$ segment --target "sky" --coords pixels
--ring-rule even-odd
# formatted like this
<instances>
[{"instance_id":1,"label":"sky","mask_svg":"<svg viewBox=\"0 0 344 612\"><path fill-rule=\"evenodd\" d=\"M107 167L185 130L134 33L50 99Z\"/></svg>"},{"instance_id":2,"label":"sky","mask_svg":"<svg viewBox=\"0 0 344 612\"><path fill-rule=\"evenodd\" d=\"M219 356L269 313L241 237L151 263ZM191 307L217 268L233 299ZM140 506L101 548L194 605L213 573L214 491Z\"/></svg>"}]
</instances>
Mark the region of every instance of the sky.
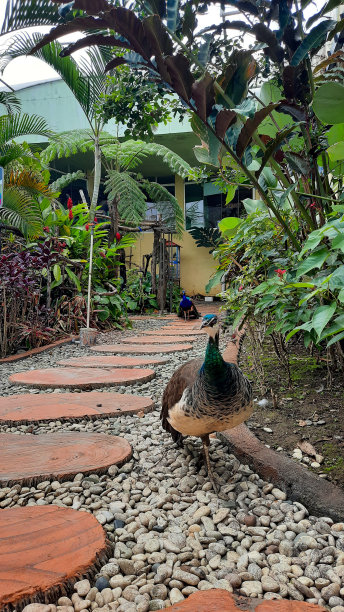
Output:
<instances>
[{"instance_id":1,"label":"sky","mask_svg":"<svg viewBox=\"0 0 344 612\"><path fill-rule=\"evenodd\" d=\"M29 83L48 80L55 78L58 76L53 69L49 68L44 62L33 57L22 57L12 61L1 76L6 83L15 89ZM209 9L208 15L199 16L199 24L201 28L206 26L213 22L218 23L219 19L219 5L213 4ZM309 16L318 10L317 6L322 6L323 0L316 0L308 8L308 12ZM5 12L6 0L0 0L0 25L3 21ZM0 50L3 45L14 35L13 34L0 37ZM50 30L50 26L36 28L31 28L32 33L33 31L47 32ZM73 38L68 37L69 41L78 38L78 35ZM0 81L0 89L4 88Z\"/></svg>"}]
</instances>

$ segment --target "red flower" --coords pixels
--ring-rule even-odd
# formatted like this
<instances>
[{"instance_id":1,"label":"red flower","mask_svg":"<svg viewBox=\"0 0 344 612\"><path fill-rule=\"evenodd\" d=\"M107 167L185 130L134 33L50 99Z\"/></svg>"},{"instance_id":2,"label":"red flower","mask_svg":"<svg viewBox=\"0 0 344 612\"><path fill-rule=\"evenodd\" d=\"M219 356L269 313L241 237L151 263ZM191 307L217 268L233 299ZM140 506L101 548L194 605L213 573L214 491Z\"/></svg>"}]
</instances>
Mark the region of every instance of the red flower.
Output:
<instances>
[{"instance_id":1,"label":"red flower","mask_svg":"<svg viewBox=\"0 0 344 612\"><path fill-rule=\"evenodd\" d=\"M96 217L94 219L95 224L96 223L98 222L98 221Z\"/></svg>"},{"instance_id":2,"label":"red flower","mask_svg":"<svg viewBox=\"0 0 344 612\"><path fill-rule=\"evenodd\" d=\"M67 201L67 206L68 210L71 210L73 206L73 202L71 198L69 197Z\"/></svg>"},{"instance_id":3,"label":"red flower","mask_svg":"<svg viewBox=\"0 0 344 612\"><path fill-rule=\"evenodd\" d=\"M121 239L121 234L118 232L117 231L115 238L116 236L116 240L119 242Z\"/></svg>"},{"instance_id":4,"label":"red flower","mask_svg":"<svg viewBox=\"0 0 344 612\"><path fill-rule=\"evenodd\" d=\"M74 216L72 211L70 208L68 215L69 219L72 220Z\"/></svg>"},{"instance_id":5,"label":"red flower","mask_svg":"<svg viewBox=\"0 0 344 612\"><path fill-rule=\"evenodd\" d=\"M106 255L103 251L99 251L101 252L99 253L101 257L105 258L106 256Z\"/></svg>"},{"instance_id":6,"label":"red flower","mask_svg":"<svg viewBox=\"0 0 344 612\"><path fill-rule=\"evenodd\" d=\"M43 226L43 230L48 233L50 232L50 228L47 226L45 226L44 228Z\"/></svg>"},{"instance_id":7,"label":"red flower","mask_svg":"<svg viewBox=\"0 0 344 612\"><path fill-rule=\"evenodd\" d=\"M310 208L312 208L316 207L316 202L314 201L310 204Z\"/></svg>"},{"instance_id":8,"label":"red flower","mask_svg":"<svg viewBox=\"0 0 344 612\"><path fill-rule=\"evenodd\" d=\"M284 274L286 273L286 270L278 269L276 270L275 271L280 279L282 279Z\"/></svg>"},{"instance_id":9,"label":"red flower","mask_svg":"<svg viewBox=\"0 0 344 612\"><path fill-rule=\"evenodd\" d=\"M87 231L89 231L89 227L90 227L88 223L85 225L86 232Z\"/></svg>"}]
</instances>

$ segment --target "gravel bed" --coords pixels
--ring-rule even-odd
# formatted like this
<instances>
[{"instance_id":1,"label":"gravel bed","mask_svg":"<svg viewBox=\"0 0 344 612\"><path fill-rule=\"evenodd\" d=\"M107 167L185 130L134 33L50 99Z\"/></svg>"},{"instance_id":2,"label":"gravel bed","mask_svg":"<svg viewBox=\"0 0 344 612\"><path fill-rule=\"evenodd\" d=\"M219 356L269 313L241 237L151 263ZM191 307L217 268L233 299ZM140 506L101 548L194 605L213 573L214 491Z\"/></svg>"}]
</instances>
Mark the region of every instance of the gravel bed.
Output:
<instances>
[{"instance_id":1,"label":"gravel bed","mask_svg":"<svg viewBox=\"0 0 344 612\"><path fill-rule=\"evenodd\" d=\"M155 410L143 417L127 416L75 423L51 422L34 426L33 433L72 431L100 432L125 437L133 446L133 458L120 469L112 465L104 476L77 474L73 481L44 481L33 487L14 486L0 489L0 508L53 504L93 513L104 528L113 546L113 555L92 580L82 580L76 583L74 593L60 598L52 605L38 604L27 606L27 612L78 612L85 609L97 611L140 612L164 609L182 600L195 591L220 588L246 596L273 599L289 598L323 605L335 612L344 612L344 522L335 524L329 517L313 517L302 504L288 500L285 493L262 479L247 466L241 464L218 439L211 439L210 454L214 469L221 483L220 495L213 492L203 466L200 470L196 467L200 446L198 439L188 439L183 449L177 449L168 435L159 426L159 411ZM163 387L175 369L185 358L176 352L165 365L156 367L157 377L147 384L113 388L109 390L146 394L156 399L158 409ZM49 367L62 357L79 356L88 352L76 345L68 345L18 364L1 366L6 375L27 368ZM7 386L2 375L0 388L2 395L27 392L27 388ZM201 337L187 354L188 358L203 354L205 339ZM3 425L0 430L28 436L27 426L8 427ZM135 322L134 333L148 327L145 322Z\"/></svg>"}]
</instances>

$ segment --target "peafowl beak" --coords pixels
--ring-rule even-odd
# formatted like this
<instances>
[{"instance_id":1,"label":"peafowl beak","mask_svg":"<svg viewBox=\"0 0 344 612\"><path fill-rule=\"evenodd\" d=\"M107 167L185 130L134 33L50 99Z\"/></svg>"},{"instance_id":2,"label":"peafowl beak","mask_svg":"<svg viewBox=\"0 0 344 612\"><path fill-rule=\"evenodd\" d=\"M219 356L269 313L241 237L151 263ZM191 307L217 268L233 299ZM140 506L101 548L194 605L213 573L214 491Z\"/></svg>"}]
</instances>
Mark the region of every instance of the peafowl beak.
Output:
<instances>
[{"instance_id":1,"label":"peafowl beak","mask_svg":"<svg viewBox=\"0 0 344 612\"><path fill-rule=\"evenodd\" d=\"M201 329L205 327L213 327L218 323L218 319L216 315L206 315L203 319L200 328Z\"/></svg>"}]
</instances>

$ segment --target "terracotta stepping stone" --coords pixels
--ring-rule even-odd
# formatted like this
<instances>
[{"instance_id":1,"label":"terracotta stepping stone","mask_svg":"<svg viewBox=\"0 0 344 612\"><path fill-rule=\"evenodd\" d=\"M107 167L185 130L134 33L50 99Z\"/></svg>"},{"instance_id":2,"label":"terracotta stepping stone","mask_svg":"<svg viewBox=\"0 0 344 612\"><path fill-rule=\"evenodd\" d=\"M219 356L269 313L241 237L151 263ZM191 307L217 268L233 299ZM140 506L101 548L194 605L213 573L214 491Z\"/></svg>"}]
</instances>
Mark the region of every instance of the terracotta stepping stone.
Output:
<instances>
[{"instance_id":1,"label":"terracotta stepping stone","mask_svg":"<svg viewBox=\"0 0 344 612\"><path fill-rule=\"evenodd\" d=\"M192 349L192 344L178 344L174 346L167 344L156 345L152 344L148 345L136 345L115 344L111 345L97 345L90 350L97 352L114 353L139 354L169 353L188 350Z\"/></svg>"},{"instance_id":2,"label":"terracotta stepping stone","mask_svg":"<svg viewBox=\"0 0 344 612\"><path fill-rule=\"evenodd\" d=\"M167 335L162 338L159 336L151 336L147 337L141 336L134 336L123 339L123 343L128 344L160 344L158 343L164 344L185 343L186 339L188 342L192 342L196 339L192 337L186 338L182 336L167 336Z\"/></svg>"},{"instance_id":3,"label":"terracotta stepping stone","mask_svg":"<svg viewBox=\"0 0 344 612\"><path fill-rule=\"evenodd\" d=\"M174 333L179 336L197 336L206 334L206 332L202 330L196 330L192 329L188 330L184 329L177 328L179 329L169 328L164 328L160 330L150 331L146 331L144 332L145 336L166 336L174 334Z\"/></svg>"},{"instance_id":4,"label":"terracotta stepping stone","mask_svg":"<svg viewBox=\"0 0 344 612\"><path fill-rule=\"evenodd\" d=\"M31 370L16 373L8 378L11 383L19 384L39 388L69 388L88 389L118 385L128 385L139 382L142 383L152 380L156 373L150 369L140 369L126 368L105 370L94 368L47 368L49 369Z\"/></svg>"},{"instance_id":5,"label":"terracotta stepping stone","mask_svg":"<svg viewBox=\"0 0 344 612\"><path fill-rule=\"evenodd\" d=\"M1 510L0 515L0 609L4 611L12 609L18 610L33 601L56 601L78 579L90 571L95 572L111 556L106 540L105 533L98 521L92 514L50 505L45 506L21 507Z\"/></svg>"},{"instance_id":6,"label":"terracotta stepping stone","mask_svg":"<svg viewBox=\"0 0 344 612\"><path fill-rule=\"evenodd\" d=\"M174 612L273 612L325 612L325 608L318 606L319 605L293 600L273 600L251 599L242 597L235 598L225 590L221 589L211 589L206 591L199 591L194 593L184 600L171 606L169 609Z\"/></svg>"},{"instance_id":7,"label":"terracotta stepping stone","mask_svg":"<svg viewBox=\"0 0 344 612\"><path fill-rule=\"evenodd\" d=\"M168 362L168 358L147 356L143 357L100 356L99 356L88 356L81 358L74 358L58 361L57 365L76 367L106 368L123 367L133 367L145 365L161 365Z\"/></svg>"},{"instance_id":8,"label":"terracotta stepping stone","mask_svg":"<svg viewBox=\"0 0 344 612\"><path fill-rule=\"evenodd\" d=\"M130 394L96 392L74 393L70 392L50 395L42 394L17 394L12 396L0 398L0 422L21 423L40 421L49 421L57 419L62 421L69 420L79 420L85 418L95 419L118 416L125 414L129 415L142 412L148 412L154 409L154 401L148 397L142 397Z\"/></svg>"},{"instance_id":9,"label":"terracotta stepping stone","mask_svg":"<svg viewBox=\"0 0 344 612\"><path fill-rule=\"evenodd\" d=\"M26 435L0 434L0 483L4 486L10 483L18 483L32 485L51 478L58 479L64 479L69 478L80 472L87 473L104 473L112 464L122 464L131 457L132 449L128 441L121 437L102 434L95 434L79 432L75 433L70 432L39 435Z\"/></svg>"}]
</instances>

